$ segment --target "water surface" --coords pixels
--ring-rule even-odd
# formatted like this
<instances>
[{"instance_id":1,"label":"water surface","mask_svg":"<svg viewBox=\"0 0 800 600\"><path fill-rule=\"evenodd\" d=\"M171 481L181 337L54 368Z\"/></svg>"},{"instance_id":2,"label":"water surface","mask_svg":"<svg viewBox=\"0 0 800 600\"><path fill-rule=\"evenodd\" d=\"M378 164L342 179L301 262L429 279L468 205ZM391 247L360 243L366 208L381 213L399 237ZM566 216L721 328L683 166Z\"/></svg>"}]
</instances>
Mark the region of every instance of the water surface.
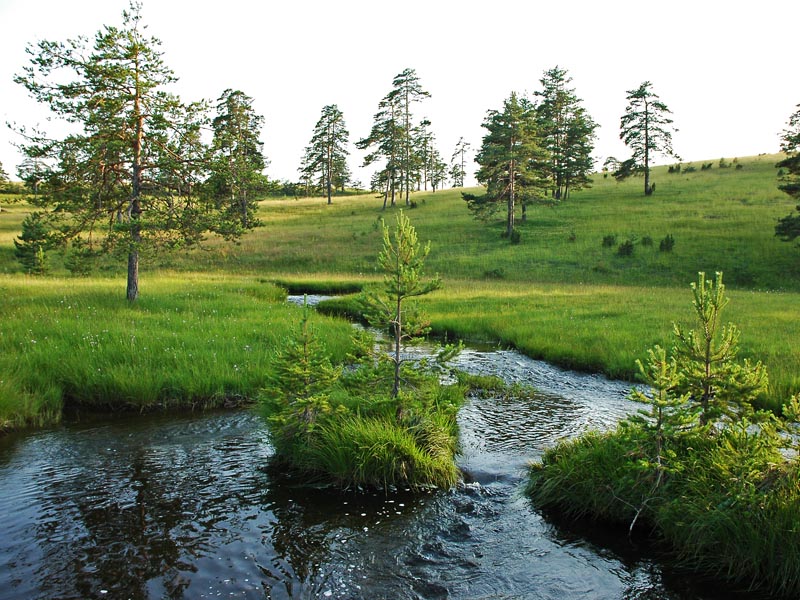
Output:
<instances>
[{"instance_id":1,"label":"water surface","mask_svg":"<svg viewBox=\"0 0 800 600\"><path fill-rule=\"evenodd\" d=\"M466 350L457 361L461 368L534 384L541 391L534 400L484 398L471 400L460 412L463 452L459 460L467 483L453 490L414 495L402 490L390 494L344 493L305 485L267 468L272 451L262 419L245 410L178 416L154 416L67 424L51 430L0 438L0 600L16 598L378 598L629 599L674 600L731 598L733 593L703 586L696 579L674 574L652 556L598 530L578 532L558 526L537 512L520 492L526 464L559 438L575 435L589 428L607 428L634 407L625 398L630 385L599 377L561 370L510 351Z\"/></svg>"}]
</instances>

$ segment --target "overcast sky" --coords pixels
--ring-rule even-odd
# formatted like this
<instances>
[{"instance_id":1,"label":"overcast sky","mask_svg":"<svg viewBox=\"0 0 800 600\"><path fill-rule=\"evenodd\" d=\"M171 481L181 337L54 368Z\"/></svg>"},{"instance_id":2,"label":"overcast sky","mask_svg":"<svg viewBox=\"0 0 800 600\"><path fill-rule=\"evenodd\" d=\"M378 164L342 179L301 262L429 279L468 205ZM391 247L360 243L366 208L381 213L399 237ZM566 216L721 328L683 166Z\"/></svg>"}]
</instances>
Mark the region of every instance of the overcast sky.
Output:
<instances>
[{"instance_id":1,"label":"overcast sky","mask_svg":"<svg viewBox=\"0 0 800 600\"><path fill-rule=\"evenodd\" d=\"M263 140L270 178L295 180L302 152L324 105L336 103L343 112L353 141L368 135L379 100L390 91L393 77L407 67L414 68L431 97L415 107L416 115L430 119L440 152L448 161L461 135L477 150L482 140L485 111L499 108L512 91L532 95L544 71L557 65L567 70L579 97L599 126L596 153L598 169L607 156L629 157L619 138L619 120L626 106L625 94L647 79L672 112L675 123L674 150L688 162L778 152L780 133L800 100L800 83L796 63L800 2L793 0L751 2L618 0L489 1L407 0L396 2L349 0L279 0L207 2L200 0L143 0L143 18L149 34L161 39L165 62L180 79L174 91L185 101L218 98L225 89L239 89L253 98L256 112L265 116ZM12 78L28 63L25 46L42 39L58 41L85 35L91 38L104 25L119 25L128 0L0 0L0 119L45 127L47 115ZM0 161L13 179L21 158L13 144L16 137L4 124L0 131ZM351 169L366 184L372 171L359 169L364 154L351 146Z\"/></svg>"}]
</instances>

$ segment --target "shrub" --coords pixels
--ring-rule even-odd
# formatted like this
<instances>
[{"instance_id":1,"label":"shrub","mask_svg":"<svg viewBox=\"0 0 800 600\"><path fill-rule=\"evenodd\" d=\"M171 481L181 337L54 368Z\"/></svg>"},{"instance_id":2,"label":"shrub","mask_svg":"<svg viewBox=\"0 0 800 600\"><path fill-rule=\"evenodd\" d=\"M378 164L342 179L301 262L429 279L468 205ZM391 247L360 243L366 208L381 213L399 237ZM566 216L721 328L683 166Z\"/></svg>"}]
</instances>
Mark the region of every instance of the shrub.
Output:
<instances>
[{"instance_id":1,"label":"shrub","mask_svg":"<svg viewBox=\"0 0 800 600\"><path fill-rule=\"evenodd\" d=\"M612 234L608 234L603 237L602 244L603 247L613 247L616 243L617 239L616 235Z\"/></svg>"},{"instance_id":2,"label":"shrub","mask_svg":"<svg viewBox=\"0 0 800 600\"><path fill-rule=\"evenodd\" d=\"M653 246L653 241L652 237L648 235L649 236L644 236L641 240L641 245L644 246L649 247Z\"/></svg>"},{"instance_id":3,"label":"shrub","mask_svg":"<svg viewBox=\"0 0 800 600\"><path fill-rule=\"evenodd\" d=\"M696 168L693 164L689 163L683 170L684 173L692 173L696 172Z\"/></svg>"},{"instance_id":4,"label":"shrub","mask_svg":"<svg viewBox=\"0 0 800 600\"><path fill-rule=\"evenodd\" d=\"M633 255L634 249L634 244L631 239L627 239L627 240L623 242L618 246L617 250L617 254L621 256L628 257Z\"/></svg>"},{"instance_id":5,"label":"shrub","mask_svg":"<svg viewBox=\"0 0 800 600\"><path fill-rule=\"evenodd\" d=\"M661 240L659 248L661 252L672 252L675 242L674 237L670 234L668 234Z\"/></svg>"},{"instance_id":6,"label":"shrub","mask_svg":"<svg viewBox=\"0 0 800 600\"><path fill-rule=\"evenodd\" d=\"M90 275L93 269L95 260L97 255L93 248L80 238L76 238L71 242L71 247L66 256L64 263L65 267L75 276L86 276Z\"/></svg>"}]
</instances>

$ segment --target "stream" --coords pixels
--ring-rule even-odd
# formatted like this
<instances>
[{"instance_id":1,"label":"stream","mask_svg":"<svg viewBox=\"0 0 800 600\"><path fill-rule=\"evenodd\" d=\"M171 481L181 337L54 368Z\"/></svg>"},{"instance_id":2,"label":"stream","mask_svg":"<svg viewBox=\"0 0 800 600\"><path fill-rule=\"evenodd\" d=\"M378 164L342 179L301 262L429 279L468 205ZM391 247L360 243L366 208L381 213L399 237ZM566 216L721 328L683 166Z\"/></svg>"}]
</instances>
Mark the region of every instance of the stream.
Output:
<instances>
[{"instance_id":1,"label":"stream","mask_svg":"<svg viewBox=\"0 0 800 600\"><path fill-rule=\"evenodd\" d=\"M467 349L458 357L455 367L534 385L539 392L534 400L483 398L471 400L459 413L463 454L458 458L467 482L450 491L375 493L342 492L305 485L267 467L272 451L262 418L248 410L134 417L67 423L49 430L13 434L0 439L0 599L164 598L515 599L583 599L712 600L749 597L673 570L654 553L634 546L616 533L565 527L545 517L520 493L526 466L559 438L575 436L589 428L607 429L636 407L626 399L630 384L563 370L510 351Z\"/></svg>"}]
</instances>

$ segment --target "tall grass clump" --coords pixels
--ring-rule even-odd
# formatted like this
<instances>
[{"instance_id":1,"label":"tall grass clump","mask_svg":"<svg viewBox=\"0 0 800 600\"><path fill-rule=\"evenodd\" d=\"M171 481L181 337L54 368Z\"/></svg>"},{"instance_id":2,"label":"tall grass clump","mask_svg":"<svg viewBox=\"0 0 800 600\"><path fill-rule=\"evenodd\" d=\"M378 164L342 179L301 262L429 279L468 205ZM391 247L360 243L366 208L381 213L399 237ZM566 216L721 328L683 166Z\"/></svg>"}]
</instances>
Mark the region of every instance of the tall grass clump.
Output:
<instances>
[{"instance_id":1,"label":"tall grass clump","mask_svg":"<svg viewBox=\"0 0 800 600\"><path fill-rule=\"evenodd\" d=\"M781 415L753 409L753 399L766 388L766 373L760 363L736 362L739 331L733 325L721 326L720 313L727 303L720 273L712 283L701 275L693 290L697 330L675 329L675 346L670 354L659 346L650 351L647 363L637 363L646 389L634 389L630 396L648 407L623 420L615 431L604 433L590 432L575 440L565 441L546 451L541 462L531 467L526 490L538 507L553 509L573 518L591 518L624 525L630 533L641 530L667 545L681 565L774 594L796 597L800 590L800 494L796 433L800 414L800 397L795 396L785 405ZM788 456L784 451L787 446L796 446Z\"/></svg>"}]
</instances>

